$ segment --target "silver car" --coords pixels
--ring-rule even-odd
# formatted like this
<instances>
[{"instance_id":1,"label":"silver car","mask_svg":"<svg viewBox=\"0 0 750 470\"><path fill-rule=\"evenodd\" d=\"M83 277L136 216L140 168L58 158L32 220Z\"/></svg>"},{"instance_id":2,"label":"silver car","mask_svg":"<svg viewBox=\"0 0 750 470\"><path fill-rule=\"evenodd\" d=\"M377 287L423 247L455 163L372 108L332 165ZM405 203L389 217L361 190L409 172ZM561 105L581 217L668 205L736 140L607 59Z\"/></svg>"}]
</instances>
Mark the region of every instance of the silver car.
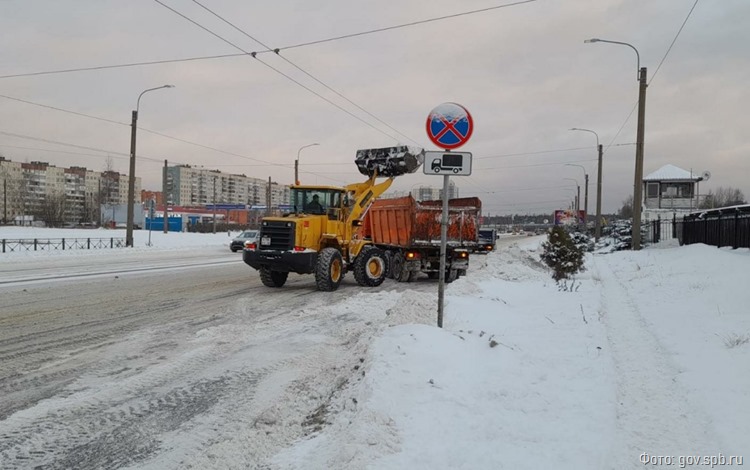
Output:
<instances>
[{"instance_id":1,"label":"silver car","mask_svg":"<svg viewBox=\"0 0 750 470\"><path fill-rule=\"evenodd\" d=\"M258 230L247 230L240 234L230 242L230 249L233 253L244 248L245 242L249 241L253 241L257 242L258 234Z\"/></svg>"}]
</instances>

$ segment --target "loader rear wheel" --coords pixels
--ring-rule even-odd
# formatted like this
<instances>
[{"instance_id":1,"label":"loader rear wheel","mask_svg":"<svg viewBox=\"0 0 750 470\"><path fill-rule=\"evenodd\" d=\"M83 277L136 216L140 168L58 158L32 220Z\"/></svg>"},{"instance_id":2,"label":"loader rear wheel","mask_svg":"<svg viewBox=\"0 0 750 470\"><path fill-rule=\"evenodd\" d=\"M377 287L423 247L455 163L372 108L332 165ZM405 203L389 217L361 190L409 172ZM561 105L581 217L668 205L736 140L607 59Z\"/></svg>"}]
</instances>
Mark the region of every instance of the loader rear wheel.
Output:
<instances>
[{"instance_id":1,"label":"loader rear wheel","mask_svg":"<svg viewBox=\"0 0 750 470\"><path fill-rule=\"evenodd\" d=\"M446 271L445 281L446 283L450 283L454 281L458 278L458 270L456 269L450 269Z\"/></svg>"},{"instance_id":2,"label":"loader rear wheel","mask_svg":"<svg viewBox=\"0 0 750 470\"><path fill-rule=\"evenodd\" d=\"M263 284L268 287L282 287L285 283L288 277L288 272L271 271L271 270L265 267L261 267L260 272L260 277Z\"/></svg>"},{"instance_id":3,"label":"loader rear wheel","mask_svg":"<svg viewBox=\"0 0 750 470\"><path fill-rule=\"evenodd\" d=\"M328 292L336 290L339 286L344 275L343 262L341 254L337 249L331 247L322 249L319 254L315 272L316 285L319 290Z\"/></svg>"},{"instance_id":4,"label":"loader rear wheel","mask_svg":"<svg viewBox=\"0 0 750 470\"><path fill-rule=\"evenodd\" d=\"M385 279L387 271L387 263L384 252L379 248L371 246L363 247L363 249L354 261L354 277L358 284L362 286L375 287L383 283Z\"/></svg>"}]
</instances>

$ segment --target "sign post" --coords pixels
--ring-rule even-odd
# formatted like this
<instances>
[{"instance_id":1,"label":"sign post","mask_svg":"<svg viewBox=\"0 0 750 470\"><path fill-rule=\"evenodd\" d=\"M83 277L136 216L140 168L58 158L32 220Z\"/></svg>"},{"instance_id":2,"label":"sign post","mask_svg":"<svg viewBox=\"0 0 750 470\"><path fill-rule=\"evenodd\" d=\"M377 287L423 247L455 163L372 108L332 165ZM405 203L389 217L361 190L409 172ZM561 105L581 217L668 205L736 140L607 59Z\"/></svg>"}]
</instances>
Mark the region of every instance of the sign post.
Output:
<instances>
[{"instance_id":1,"label":"sign post","mask_svg":"<svg viewBox=\"0 0 750 470\"><path fill-rule=\"evenodd\" d=\"M438 175L443 175L440 260L439 269L438 296L438 316L437 321L438 327L443 328L444 295L446 268L447 238L447 232L449 212L448 197L450 175L471 175L471 153L449 151L465 144L471 136L473 129L473 120L469 112L462 106L456 103L443 103L432 110L427 118L426 129L429 139L437 146L446 150L443 152L426 152L425 164L423 166L425 174Z\"/></svg>"}]
</instances>

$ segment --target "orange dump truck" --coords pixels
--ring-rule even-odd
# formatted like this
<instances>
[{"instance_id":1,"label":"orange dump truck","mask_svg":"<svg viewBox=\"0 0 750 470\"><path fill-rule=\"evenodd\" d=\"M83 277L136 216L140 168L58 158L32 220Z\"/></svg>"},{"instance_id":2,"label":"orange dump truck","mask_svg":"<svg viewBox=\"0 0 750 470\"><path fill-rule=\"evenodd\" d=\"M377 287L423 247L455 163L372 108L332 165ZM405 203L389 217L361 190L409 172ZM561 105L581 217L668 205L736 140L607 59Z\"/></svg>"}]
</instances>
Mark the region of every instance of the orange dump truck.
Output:
<instances>
[{"instance_id":1,"label":"orange dump truck","mask_svg":"<svg viewBox=\"0 0 750 470\"><path fill-rule=\"evenodd\" d=\"M413 281L421 271L431 278L439 278L442 205L442 201L428 201L418 202L411 196L392 199L377 199L367 213L362 226L362 236L371 240L373 244L384 251L389 264L388 275L401 282ZM474 250L478 243L479 216L481 211L481 202L479 198L459 198L449 200L449 217L447 235L446 270L445 280L451 282L461 275L465 274L469 263L469 252Z\"/></svg>"}]
</instances>

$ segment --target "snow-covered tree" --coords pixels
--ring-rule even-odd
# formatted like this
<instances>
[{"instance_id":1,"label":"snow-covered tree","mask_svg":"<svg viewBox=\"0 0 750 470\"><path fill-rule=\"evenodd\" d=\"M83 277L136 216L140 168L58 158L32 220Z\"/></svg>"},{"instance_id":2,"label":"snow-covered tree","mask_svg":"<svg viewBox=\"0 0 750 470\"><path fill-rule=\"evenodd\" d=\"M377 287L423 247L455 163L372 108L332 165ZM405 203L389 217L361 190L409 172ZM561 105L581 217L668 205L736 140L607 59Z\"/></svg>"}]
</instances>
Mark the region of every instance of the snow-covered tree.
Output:
<instances>
[{"instance_id":1,"label":"snow-covered tree","mask_svg":"<svg viewBox=\"0 0 750 470\"><path fill-rule=\"evenodd\" d=\"M541 256L542 261L550 267L553 271L552 277L557 282L569 278L573 275L584 270L584 255L583 251L577 247L570 236L565 229L560 226L554 226L548 236L548 240L542 244L543 252Z\"/></svg>"}]
</instances>

